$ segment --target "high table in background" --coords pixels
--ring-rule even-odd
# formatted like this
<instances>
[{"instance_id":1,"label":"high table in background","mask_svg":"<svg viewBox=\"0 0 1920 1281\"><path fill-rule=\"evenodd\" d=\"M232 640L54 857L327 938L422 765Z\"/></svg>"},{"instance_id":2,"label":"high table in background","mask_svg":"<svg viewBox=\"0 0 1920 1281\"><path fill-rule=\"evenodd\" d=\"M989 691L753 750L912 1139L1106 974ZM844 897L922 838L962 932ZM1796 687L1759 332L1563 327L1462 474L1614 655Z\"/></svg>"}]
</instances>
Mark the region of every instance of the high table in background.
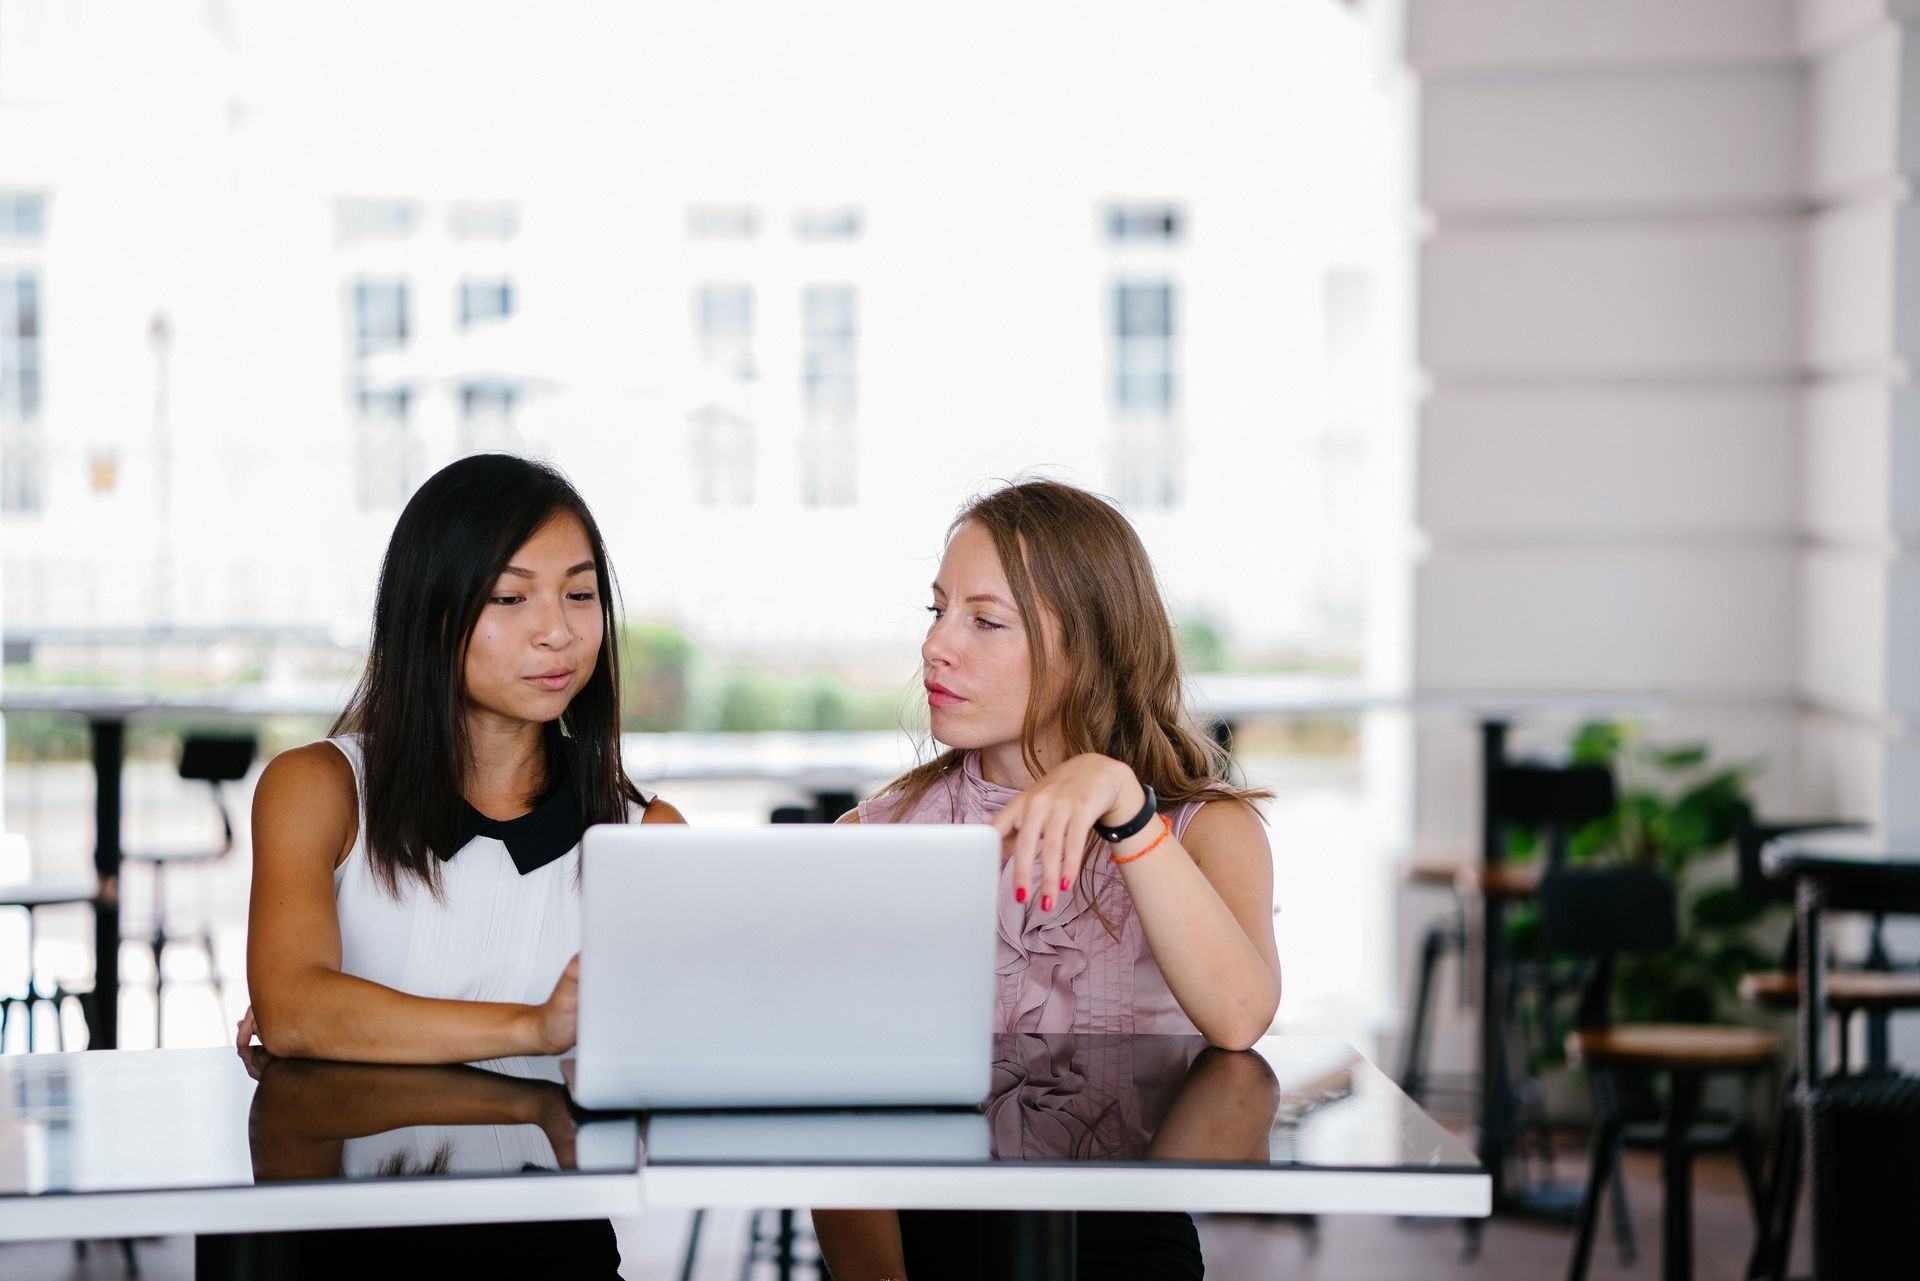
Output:
<instances>
[{"instance_id":1,"label":"high table in background","mask_svg":"<svg viewBox=\"0 0 1920 1281\"><path fill-rule=\"evenodd\" d=\"M226 690L168 692L127 689L51 689L8 692L0 696L0 713L32 712L71 715L87 721L95 783L95 871L100 891L95 901L95 994L89 1028L90 1047L108 1049L117 1047L119 952L121 940L119 877L122 860L123 771L128 721L136 715L155 714L250 720L279 715L335 716L344 702L344 694L330 687L284 690L272 687L241 686Z\"/></svg>"},{"instance_id":2,"label":"high table in background","mask_svg":"<svg viewBox=\"0 0 1920 1281\"><path fill-rule=\"evenodd\" d=\"M979 1109L575 1116L567 1110L552 1060L513 1060L482 1070L332 1064L238 1056L230 1049L10 1056L0 1060L0 1240L194 1233L200 1277L297 1275L297 1250L276 1233L309 1229L625 1217L646 1207L857 1206L1007 1210L995 1277L1072 1277L1074 1211L1150 1210L1472 1216L1489 1212L1489 1182L1472 1155L1348 1045L1328 1038L1271 1037L1247 1054L1207 1049L1198 1038L1105 1036L996 1037L993 1094Z\"/></svg>"}]
</instances>

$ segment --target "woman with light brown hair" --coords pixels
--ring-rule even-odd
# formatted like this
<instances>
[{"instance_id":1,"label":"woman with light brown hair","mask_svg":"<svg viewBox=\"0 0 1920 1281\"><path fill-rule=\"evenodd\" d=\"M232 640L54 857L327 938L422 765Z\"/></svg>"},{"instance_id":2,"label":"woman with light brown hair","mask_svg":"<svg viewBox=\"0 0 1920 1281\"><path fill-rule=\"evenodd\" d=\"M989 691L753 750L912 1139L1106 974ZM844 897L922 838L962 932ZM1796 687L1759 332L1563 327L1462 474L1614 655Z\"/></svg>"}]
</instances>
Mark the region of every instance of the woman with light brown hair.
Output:
<instances>
[{"instance_id":1,"label":"woman with light brown hair","mask_svg":"<svg viewBox=\"0 0 1920 1281\"><path fill-rule=\"evenodd\" d=\"M1144 546L1121 512L1094 494L1054 481L1029 481L1006 486L967 503L951 526L933 594L922 660L933 738L948 750L881 789L843 822L990 822L1003 837L999 923L998 1026L999 1032L1196 1033L1225 1049L1247 1049L1268 1029L1277 1007L1282 981L1272 925L1272 855L1252 802L1264 795L1229 784L1224 754L1186 718L1174 634ZM922 1252L902 1249L899 1222L890 1212L821 1212L815 1223L837 1281L899 1276ZM1112 1266L1146 1266L1140 1242L1129 1241ZM1083 1252L1084 1275L1124 1275L1095 1268Z\"/></svg>"}]
</instances>

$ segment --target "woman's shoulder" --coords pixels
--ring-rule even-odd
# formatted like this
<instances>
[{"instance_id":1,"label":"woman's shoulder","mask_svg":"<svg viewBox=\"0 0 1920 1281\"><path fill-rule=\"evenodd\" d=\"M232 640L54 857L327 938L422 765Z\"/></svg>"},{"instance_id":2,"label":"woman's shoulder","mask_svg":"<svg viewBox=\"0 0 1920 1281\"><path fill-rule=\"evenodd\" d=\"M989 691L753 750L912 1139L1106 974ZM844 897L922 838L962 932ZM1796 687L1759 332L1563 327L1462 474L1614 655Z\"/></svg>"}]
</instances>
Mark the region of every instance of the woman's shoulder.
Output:
<instances>
[{"instance_id":1,"label":"woman's shoulder","mask_svg":"<svg viewBox=\"0 0 1920 1281\"><path fill-rule=\"evenodd\" d=\"M643 789L639 789L644 800L638 822L645 824L674 824L685 825L687 821L683 814L671 803L656 793ZM636 821L630 817L629 821Z\"/></svg>"},{"instance_id":2,"label":"woman's shoulder","mask_svg":"<svg viewBox=\"0 0 1920 1281\"><path fill-rule=\"evenodd\" d=\"M344 788L350 797L355 790L356 774L353 762L346 753L358 743L325 739L282 751L271 759L262 774L259 787Z\"/></svg>"},{"instance_id":3,"label":"woman's shoulder","mask_svg":"<svg viewBox=\"0 0 1920 1281\"><path fill-rule=\"evenodd\" d=\"M254 791L255 837L268 830L332 834L336 828L344 832L358 829L358 786L354 766L336 743L324 740L279 752L266 766ZM294 823L293 828L262 828L261 823Z\"/></svg>"},{"instance_id":4,"label":"woman's shoulder","mask_svg":"<svg viewBox=\"0 0 1920 1281\"><path fill-rule=\"evenodd\" d=\"M1267 846L1264 822L1256 807L1226 783L1217 783L1179 807L1174 821L1176 837L1193 852L1197 841L1202 848L1223 844Z\"/></svg>"}]
</instances>

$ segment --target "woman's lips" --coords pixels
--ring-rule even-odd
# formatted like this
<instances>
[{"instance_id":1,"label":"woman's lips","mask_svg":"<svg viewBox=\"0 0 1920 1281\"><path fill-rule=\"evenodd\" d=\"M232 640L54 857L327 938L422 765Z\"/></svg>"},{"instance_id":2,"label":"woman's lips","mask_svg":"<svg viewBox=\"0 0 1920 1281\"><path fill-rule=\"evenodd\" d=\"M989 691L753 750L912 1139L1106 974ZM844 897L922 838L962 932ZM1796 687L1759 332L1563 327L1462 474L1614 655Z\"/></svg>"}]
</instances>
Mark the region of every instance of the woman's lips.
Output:
<instances>
[{"instance_id":1,"label":"woman's lips","mask_svg":"<svg viewBox=\"0 0 1920 1281\"><path fill-rule=\"evenodd\" d=\"M573 672L570 670L527 677L523 678L538 687L546 690L555 691L565 689L571 680Z\"/></svg>"},{"instance_id":2,"label":"woman's lips","mask_svg":"<svg viewBox=\"0 0 1920 1281\"><path fill-rule=\"evenodd\" d=\"M967 700L932 682L926 682L929 706L935 708L945 708L955 706Z\"/></svg>"}]
</instances>

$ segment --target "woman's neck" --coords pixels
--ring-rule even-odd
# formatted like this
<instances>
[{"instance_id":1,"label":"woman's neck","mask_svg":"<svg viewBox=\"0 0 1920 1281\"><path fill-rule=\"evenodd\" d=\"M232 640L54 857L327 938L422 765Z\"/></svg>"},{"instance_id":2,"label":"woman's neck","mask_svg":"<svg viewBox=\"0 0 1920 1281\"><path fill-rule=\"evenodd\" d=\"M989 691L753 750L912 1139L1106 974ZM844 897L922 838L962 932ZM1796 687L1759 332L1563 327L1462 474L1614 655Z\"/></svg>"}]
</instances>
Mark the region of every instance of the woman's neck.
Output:
<instances>
[{"instance_id":1,"label":"woman's neck","mask_svg":"<svg viewBox=\"0 0 1920 1281\"><path fill-rule=\"evenodd\" d=\"M538 722L506 721L487 715L469 715L467 722L468 762L461 791L469 802L491 817L503 817L506 810L525 811L547 780L543 728Z\"/></svg>"},{"instance_id":2,"label":"woman's neck","mask_svg":"<svg viewBox=\"0 0 1920 1281\"><path fill-rule=\"evenodd\" d=\"M1017 741L987 746L980 749L982 778L993 784L1015 790L1024 790L1042 778L1059 760L1063 750L1056 744L1046 741L1035 746L1040 769L1037 775L1031 771L1023 755L1021 742Z\"/></svg>"}]
</instances>

